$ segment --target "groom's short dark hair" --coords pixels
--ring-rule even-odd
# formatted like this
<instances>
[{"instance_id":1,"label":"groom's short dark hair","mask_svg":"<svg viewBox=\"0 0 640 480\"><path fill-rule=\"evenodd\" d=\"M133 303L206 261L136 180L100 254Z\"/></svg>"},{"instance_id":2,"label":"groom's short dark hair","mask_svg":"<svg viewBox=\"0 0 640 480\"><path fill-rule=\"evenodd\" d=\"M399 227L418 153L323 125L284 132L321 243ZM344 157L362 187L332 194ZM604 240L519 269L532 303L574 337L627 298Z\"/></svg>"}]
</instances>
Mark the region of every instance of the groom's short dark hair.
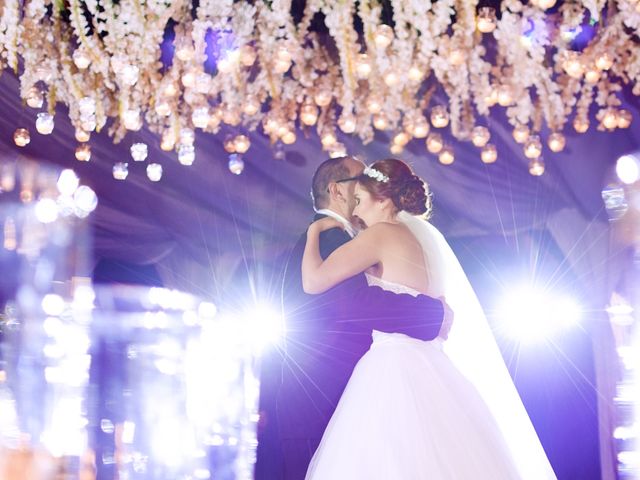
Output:
<instances>
[{"instance_id":1,"label":"groom's short dark hair","mask_svg":"<svg viewBox=\"0 0 640 480\"><path fill-rule=\"evenodd\" d=\"M312 187L311 196L315 208L319 209L327 207L329 202L328 189L330 183L349 177L350 173L349 169L345 164L345 160L354 158L349 156L341 156L343 157L330 158L319 165L314 174L312 180Z\"/></svg>"}]
</instances>

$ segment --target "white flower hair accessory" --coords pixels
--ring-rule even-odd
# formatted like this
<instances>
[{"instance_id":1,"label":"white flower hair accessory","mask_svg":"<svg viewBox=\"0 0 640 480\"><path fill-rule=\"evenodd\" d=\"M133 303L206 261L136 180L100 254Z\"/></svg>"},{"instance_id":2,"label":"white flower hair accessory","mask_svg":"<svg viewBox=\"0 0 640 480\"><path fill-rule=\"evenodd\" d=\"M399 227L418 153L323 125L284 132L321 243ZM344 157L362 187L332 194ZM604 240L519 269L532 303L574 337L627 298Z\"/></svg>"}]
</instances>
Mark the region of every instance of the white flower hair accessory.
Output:
<instances>
[{"instance_id":1,"label":"white flower hair accessory","mask_svg":"<svg viewBox=\"0 0 640 480\"><path fill-rule=\"evenodd\" d=\"M389 177L378 170L374 168L366 166L362 174L374 179L379 182L386 183L389 181Z\"/></svg>"}]
</instances>

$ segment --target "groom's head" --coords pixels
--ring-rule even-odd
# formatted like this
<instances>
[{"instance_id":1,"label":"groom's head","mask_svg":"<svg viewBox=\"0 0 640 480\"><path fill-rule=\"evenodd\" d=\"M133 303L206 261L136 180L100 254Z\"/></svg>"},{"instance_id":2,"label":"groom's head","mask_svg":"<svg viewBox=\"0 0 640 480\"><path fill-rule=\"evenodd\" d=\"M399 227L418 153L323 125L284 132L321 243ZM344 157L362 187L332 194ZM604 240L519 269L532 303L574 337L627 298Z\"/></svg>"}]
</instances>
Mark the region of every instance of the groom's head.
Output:
<instances>
[{"instance_id":1,"label":"groom's head","mask_svg":"<svg viewBox=\"0 0 640 480\"><path fill-rule=\"evenodd\" d=\"M354 191L357 177L362 174L365 166L364 163L354 157L347 156L330 159L325 161L317 168L312 180L312 199L316 210L327 208L339 214L350 220L355 206Z\"/></svg>"}]
</instances>

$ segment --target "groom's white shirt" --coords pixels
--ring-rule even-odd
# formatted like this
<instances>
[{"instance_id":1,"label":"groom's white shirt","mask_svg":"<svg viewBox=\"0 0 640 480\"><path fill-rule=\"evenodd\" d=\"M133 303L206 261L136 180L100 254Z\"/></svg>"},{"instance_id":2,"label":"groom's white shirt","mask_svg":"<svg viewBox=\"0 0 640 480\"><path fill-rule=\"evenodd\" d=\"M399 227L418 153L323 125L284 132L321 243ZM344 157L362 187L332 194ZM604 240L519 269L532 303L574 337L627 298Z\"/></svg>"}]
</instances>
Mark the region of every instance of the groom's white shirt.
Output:
<instances>
[{"instance_id":1,"label":"groom's white shirt","mask_svg":"<svg viewBox=\"0 0 640 480\"><path fill-rule=\"evenodd\" d=\"M349 221L339 214L329 209L320 209L315 211L316 213L328 216L333 218L343 224L348 235L353 238L357 235L357 231L354 227Z\"/></svg>"}]
</instances>

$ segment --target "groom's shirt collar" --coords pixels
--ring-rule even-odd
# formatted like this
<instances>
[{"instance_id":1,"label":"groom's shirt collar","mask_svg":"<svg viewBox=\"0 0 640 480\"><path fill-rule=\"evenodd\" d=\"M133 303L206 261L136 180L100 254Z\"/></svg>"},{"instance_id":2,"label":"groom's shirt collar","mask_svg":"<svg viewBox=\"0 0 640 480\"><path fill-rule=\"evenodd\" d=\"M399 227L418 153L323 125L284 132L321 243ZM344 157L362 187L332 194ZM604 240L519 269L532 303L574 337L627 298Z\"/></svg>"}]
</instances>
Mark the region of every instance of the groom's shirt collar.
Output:
<instances>
[{"instance_id":1,"label":"groom's shirt collar","mask_svg":"<svg viewBox=\"0 0 640 480\"><path fill-rule=\"evenodd\" d=\"M357 231L349 221L339 214L329 209L323 209L315 210L317 214L328 216L333 218L343 224L348 235L352 238L356 237Z\"/></svg>"}]
</instances>

